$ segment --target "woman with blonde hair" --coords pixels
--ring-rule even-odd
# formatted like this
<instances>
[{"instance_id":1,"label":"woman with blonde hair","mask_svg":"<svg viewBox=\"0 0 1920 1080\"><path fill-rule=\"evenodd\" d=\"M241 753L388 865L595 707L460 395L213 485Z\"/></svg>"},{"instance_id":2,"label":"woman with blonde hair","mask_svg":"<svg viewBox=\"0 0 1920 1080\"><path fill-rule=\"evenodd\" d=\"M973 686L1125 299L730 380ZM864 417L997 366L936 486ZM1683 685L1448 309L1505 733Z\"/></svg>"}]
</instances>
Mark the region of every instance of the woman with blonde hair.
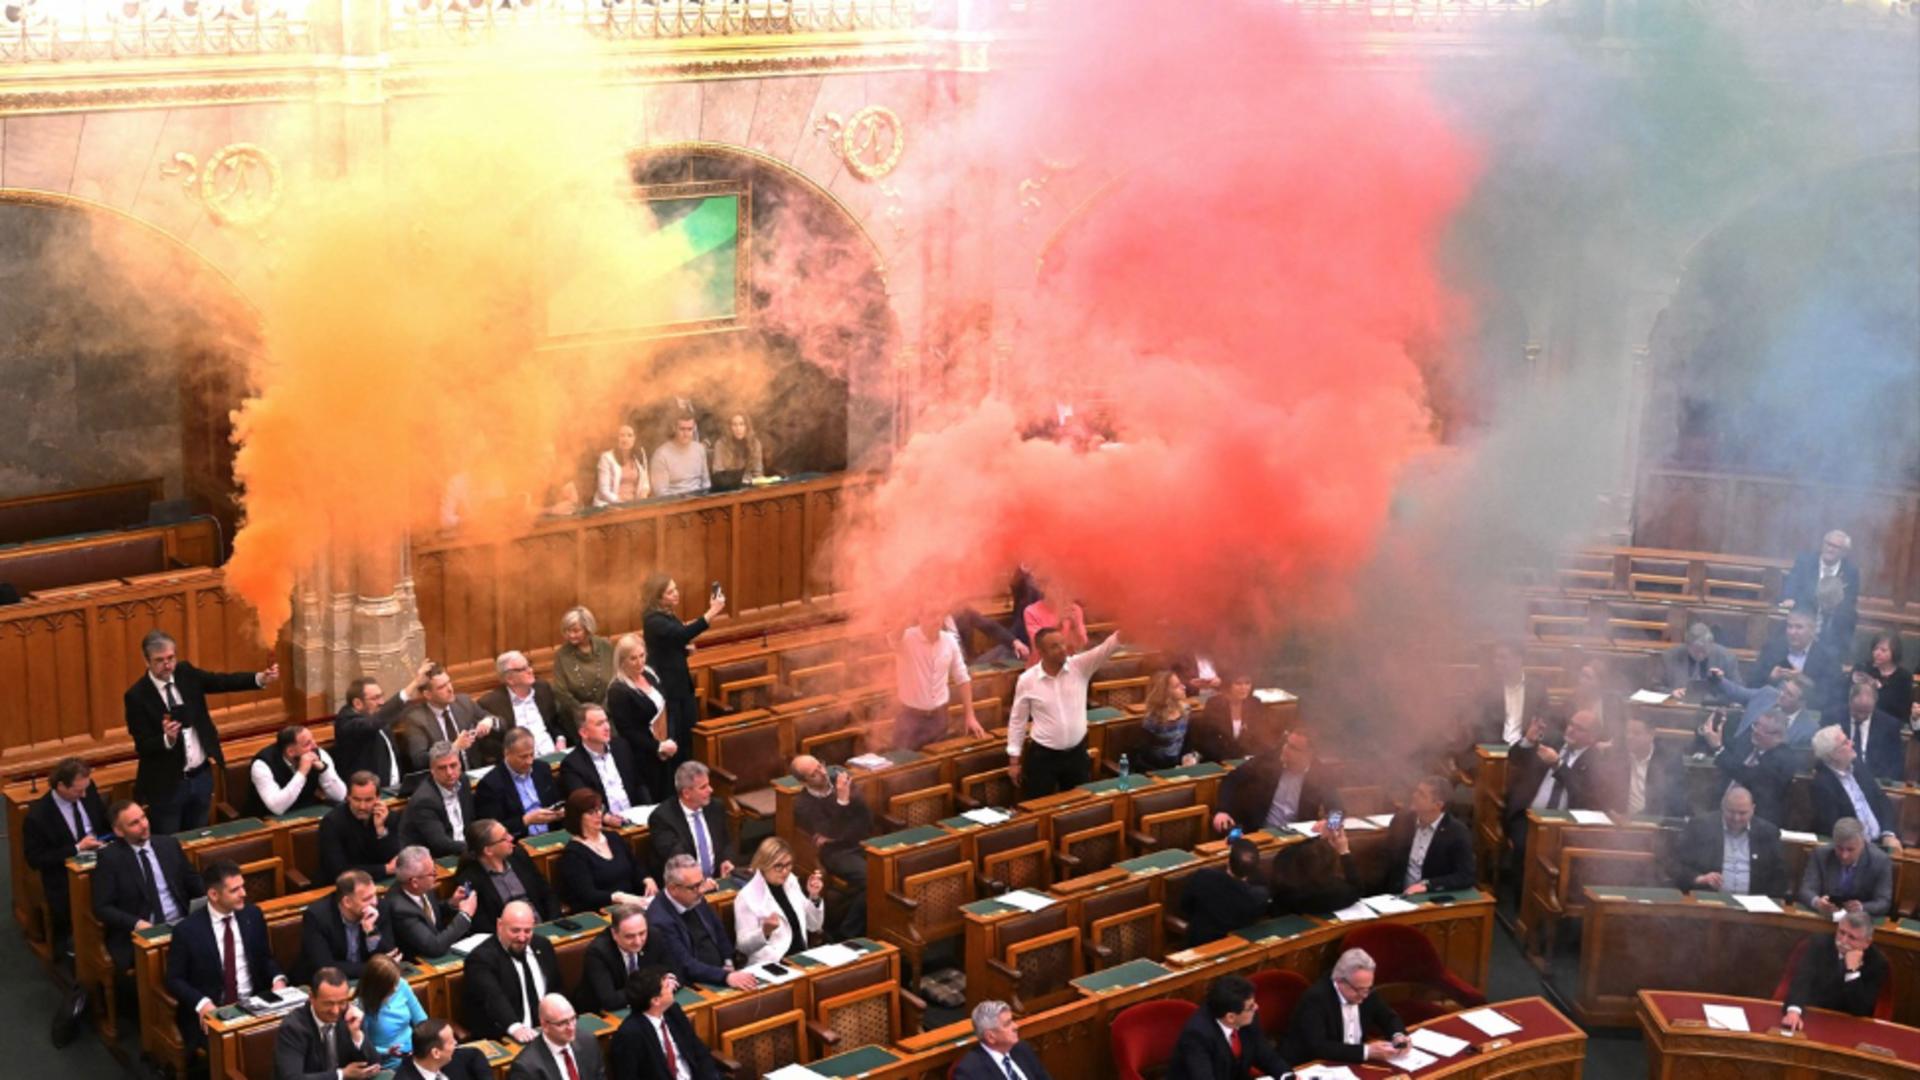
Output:
<instances>
[{"instance_id":1,"label":"woman with blonde hair","mask_svg":"<svg viewBox=\"0 0 1920 1080\"><path fill-rule=\"evenodd\" d=\"M630 503L649 497L651 492L645 451L638 446L635 428L631 423L619 426L614 448L603 452L598 459L596 474L596 489L592 506L603 507Z\"/></svg>"},{"instance_id":2,"label":"woman with blonde hair","mask_svg":"<svg viewBox=\"0 0 1920 1080\"><path fill-rule=\"evenodd\" d=\"M825 918L823 874L816 868L803 886L793 877L794 859L790 846L778 836L768 836L760 845L750 862L754 875L734 899L733 913L738 951L745 956L748 967L773 962L806 948L808 935L821 933Z\"/></svg>"},{"instance_id":3,"label":"woman with blonde hair","mask_svg":"<svg viewBox=\"0 0 1920 1080\"><path fill-rule=\"evenodd\" d=\"M1143 724L1146 740L1140 751L1142 767L1149 769L1166 769L1196 762L1199 755L1187 751L1186 746L1190 717L1190 709L1183 682L1173 670L1161 670L1151 675L1145 700L1145 714Z\"/></svg>"},{"instance_id":4,"label":"woman with blonde hair","mask_svg":"<svg viewBox=\"0 0 1920 1080\"><path fill-rule=\"evenodd\" d=\"M647 664L647 647L641 635L630 633L621 637L614 645L615 676L607 692L607 714L615 732L628 743L649 791L666 792L673 790L670 763L679 756L680 744L671 736L665 698L657 684L658 676Z\"/></svg>"},{"instance_id":5,"label":"woman with blonde hair","mask_svg":"<svg viewBox=\"0 0 1920 1080\"><path fill-rule=\"evenodd\" d=\"M614 646L605 638L597 636L597 624L592 612L584 606L575 606L562 616L560 625L563 643L555 649L553 668L553 688L559 703L568 710L570 720L577 731L581 710L588 705L605 705L609 686L615 674Z\"/></svg>"},{"instance_id":6,"label":"woman with blonde hair","mask_svg":"<svg viewBox=\"0 0 1920 1080\"><path fill-rule=\"evenodd\" d=\"M750 417L743 412L736 412L729 417L725 430L713 444L711 472L741 470L743 480L749 481L765 476L763 442L754 431Z\"/></svg>"}]
</instances>

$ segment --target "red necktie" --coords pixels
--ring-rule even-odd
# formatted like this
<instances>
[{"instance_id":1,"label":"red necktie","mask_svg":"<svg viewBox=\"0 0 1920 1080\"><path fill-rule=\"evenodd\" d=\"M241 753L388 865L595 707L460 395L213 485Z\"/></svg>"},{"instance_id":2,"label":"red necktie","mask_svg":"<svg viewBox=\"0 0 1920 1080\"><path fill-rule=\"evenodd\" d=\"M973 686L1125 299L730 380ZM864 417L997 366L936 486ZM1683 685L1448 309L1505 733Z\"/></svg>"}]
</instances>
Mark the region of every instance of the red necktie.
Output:
<instances>
[{"instance_id":1,"label":"red necktie","mask_svg":"<svg viewBox=\"0 0 1920 1080\"><path fill-rule=\"evenodd\" d=\"M563 1047L561 1052L569 1080L582 1080L573 1059L569 1048Z\"/></svg>"},{"instance_id":2,"label":"red necktie","mask_svg":"<svg viewBox=\"0 0 1920 1080\"><path fill-rule=\"evenodd\" d=\"M1237 1062L1241 1054L1241 1041L1237 1030L1230 1034L1229 1038L1230 1050L1235 1061Z\"/></svg>"},{"instance_id":3,"label":"red necktie","mask_svg":"<svg viewBox=\"0 0 1920 1080\"><path fill-rule=\"evenodd\" d=\"M238 1000L236 945L233 926L234 916L228 916L223 919L224 931L223 985L223 996L222 1005L236 1004Z\"/></svg>"},{"instance_id":4,"label":"red necktie","mask_svg":"<svg viewBox=\"0 0 1920 1080\"><path fill-rule=\"evenodd\" d=\"M663 1019L661 1028L662 1042L667 1070L667 1080L673 1080L677 1075L677 1060L672 1041Z\"/></svg>"}]
</instances>

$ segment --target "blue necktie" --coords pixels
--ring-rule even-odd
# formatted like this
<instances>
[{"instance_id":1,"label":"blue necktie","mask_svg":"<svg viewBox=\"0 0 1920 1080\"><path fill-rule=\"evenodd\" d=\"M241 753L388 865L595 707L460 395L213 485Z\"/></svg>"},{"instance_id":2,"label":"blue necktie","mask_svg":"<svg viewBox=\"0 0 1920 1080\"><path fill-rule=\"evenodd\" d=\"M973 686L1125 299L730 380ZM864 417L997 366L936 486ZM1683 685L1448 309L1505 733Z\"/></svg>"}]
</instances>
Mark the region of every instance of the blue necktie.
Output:
<instances>
[{"instance_id":1,"label":"blue necktie","mask_svg":"<svg viewBox=\"0 0 1920 1080\"><path fill-rule=\"evenodd\" d=\"M693 815L693 821L697 855L703 874L709 877L713 876L714 870L710 846L703 812L696 811Z\"/></svg>"}]
</instances>

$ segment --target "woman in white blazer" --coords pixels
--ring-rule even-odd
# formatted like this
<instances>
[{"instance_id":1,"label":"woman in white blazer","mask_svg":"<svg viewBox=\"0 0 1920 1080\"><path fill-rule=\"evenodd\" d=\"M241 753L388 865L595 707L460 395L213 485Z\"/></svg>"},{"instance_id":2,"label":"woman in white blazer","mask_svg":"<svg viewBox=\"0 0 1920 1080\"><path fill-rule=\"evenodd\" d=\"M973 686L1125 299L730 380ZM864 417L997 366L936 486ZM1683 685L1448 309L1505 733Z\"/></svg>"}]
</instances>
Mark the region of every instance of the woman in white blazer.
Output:
<instances>
[{"instance_id":1,"label":"woman in white blazer","mask_svg":"<svg viewBox=\"0 0 1920 1080\"><path fill-rule=\"evenodd\" d=\"M806 935L820 933L825 923L824 878L817 868L803 886L793 876L793 852L783 839L770 835L759 847L750 863L755 873L734 899L732 907L738 951L746 957L747 967L775 961L807 948ZM795 933L795 920L803 924L805 933Z\"/></svg>"},{"instance_id":2,"label":"woman in white blazer","mask_svg":"<svg viewBox=\"0 0 1920 1080\"><path fill-rule=\"evenodd\" d=\"M643 450L638 449L635 428L630 424L622 424L618 430L615 449L603 452L598 461L595 496L592 503L596 507L618 505L650 497L650 488L647 461Z\"/></svg>"}]
</instances>

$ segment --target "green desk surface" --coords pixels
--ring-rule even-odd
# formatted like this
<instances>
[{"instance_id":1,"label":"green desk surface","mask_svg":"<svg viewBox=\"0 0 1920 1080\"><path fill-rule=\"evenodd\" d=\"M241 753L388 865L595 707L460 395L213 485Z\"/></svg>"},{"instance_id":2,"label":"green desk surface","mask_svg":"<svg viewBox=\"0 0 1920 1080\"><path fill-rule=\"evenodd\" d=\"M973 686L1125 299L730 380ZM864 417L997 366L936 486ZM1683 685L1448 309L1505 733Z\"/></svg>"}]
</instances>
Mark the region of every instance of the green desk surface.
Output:
<instances>
[{"instance_id":1,"label":"green desk surface","mask_svg":"<svg viewBox=\"0 0 1920 1080\"><path fill-rule=\"evenodd\" d=\"M1121 709L1108 706L1090 709L1087 714L1087 719L1090 724L1099 724L1123 717L1127 714Z\"/></svg>"},{"instance_id":2,"label":"green desk surface","mask_svg":"<svg viewBox=\"0 0 1920 1080\"><path fill-rule=\"evenodd\" d=\"M492 1040L480 1040L465 1044L481 1051L490 1064L497 1064L513 1057L514 1051L502 1043Z\"/></svg>"},{"instance_id":3,"label":"green desk surface","mask_svg":"<svg viewBox=\"0 0 1920 1080\"><path fill-rule=\"evenodd\" d=\"M1574 820L1570 811L1563 810L1534 810L1528 812L1541 819L1547 821L1570 822Z\"/></svg>"},{"instance_id":4,"label":"green desk surface","mask_svg":"<svg viewBox=\"0 0 1920 1080\"><path fill-rule=\"evenodd\" d=\"M862 937L852 939L839 943L864 955L868 955L882 951L883 946L871 939ZM817 962L800 954L793 954L786 961L796 967L806 970L823 966Z\"/></svg>"},{"instance_id":5,"label":"green desk surface","mask_svg":"<svg viewBox=\"0 0 1920 1080\"><path fill-rule=\"evenodd\" d=\"M1647 903L1680 901L1684 896L1679 890L1662 887L1591 886L1592 894L1599 899L1621 899Z\"/></svg>"},{"instance_id":6,"label":"green desk surface","mask_svg":"<svg viewBox=\"0 0 1920 1080\"><path fill-rule=\"evenodd\" d=\"M822 1076L841 1078L856 1077L892 1064L900 1060L899 1056L881 1046L871 1045L836 1056L807 1064L806 1068Z\"/></svg>"},{"instance_id":7,"label":"green desk surface","mask_svg":"<svg viewBox=\"0 0 1920 1080\"><path fill-rule=\"evenodd\" d=\"M961 911L981 917L989 917L1017 910L1015 906L993 898L986 898L962 905Z\"/></svg>"},{"instance_id":8,"label":"green desk surface","mask_svg":"<svg viewBox=\"0 0 1920 1080\"><path fill-rule=\"evenodd\" d=\"M882 850L922 843L949 835L935 824L908 829L882 836L868 842L870 846Z\"/></svg>"},{"instance_id":9,"label":"green desk surface","mask_svg":"<svg viewBox=\"0 0 1920 1080\"><path fill-rule=\"evenodd\" d=\"M927 756L920 751L909 749L897 749L888 751L881 755L895 765L904 765L922 760Z\"/></svg>"},{"instance_id":10,"label":"green desk surface","mask_svg":"<svg viewBox=\"0 0 1920 1080\"><path fill-rule=\"evenodd\" d=\"M160 941L169 939L172 931L172 926L168 924L154 924L142 930L133 931L134 935L148 941Z\"/></svg>"},{"instance_id":11,"label":"green desk surface","mask_svg":"<svg viewBox=\"0 0 1920 1080\"><path fill-rule=\"evenodd\" d=\"M1316 929L1319 924L1305 916L1287 915L1262 921L1243 928L1236 932L1236 936L1251 942L1288 938Z\"/></svg>"},{"instance_id":12,"label":"green desk surface","mask_svg":"<svg viewBox=\"0 0 1920 1080\"><path fill-rule=\"evenodd\" d=\"M615 1026L611 1022L597 1014L591 1013L580 1013L578 1017L578 1032L594 1035L603 1030Z\"/></svg>"},{"instance_id":13,"label":"green desk surface","mask_svg":"<svg viewBox=\"0 0 1920 1080\"><path fill-rule=\"evenodd\" d=\"M563 846L572 840L570 833L563 829L554 828L543 834L528 837L521 843L530 851L541 851Z\"/></svg>"},{"instance_id":14,"label":"green desk surface","mask_svg":"<svg viewBox=\"0 0 1920 1080\"><path fill-rule=\"evenodd\" d=\"M1903 931L1911 933L1920 934L1920 920L1909 918L1901 918L1897 924L1897 928Z\"/></svg>"},{"instance_id":15,"label":"green desk surface","mask_svg":"<svg viewBox=\"0 0 1920 1080\"><path fill-rule=\"evenodd\" d=\"M781 776L771 781L771 786L778 790L796 792L802 791L804 785L796 779L790 776Z\"/></svg>"},{"instance_id":16,"label":"green desk surface","mask_svg":"<svg viewBox=\"0 0 1920 1080\"><path fill-rule=\"evenodd\" d=\"M1698 903L1711 904L1727 908L1738 908L1731 894L1717 891L1705 890L1696 890L1691 893L1692 898Z\"/></svg>"},{"instance_id":17,"label":"green desk surface","mask_svg":"<svg viewBox=\"0 0 1920 1080\"><path fill-rule=\"evenodd\" d=\"M183 845L203 840L226 838L265 828L265 824L260 818L248 817L174 834L176 839Z\"/></svg>"},{"instance_id":18,"label":"green desk surface","mask_svg":"<svg viewBox=\"0 0 1920 1080\"><path fill-rule=\"evenodd\" d=\"M1196 860L1199 857L1190 852L1179 849L1170 849L1119 862L1116 865L1131 874L1144 873L1174 868Z\"/></svg>"},{"instance_id":19,"label":"green desk surface","mask_svg":"<svg viewBox=\"0 0 1920 1080\"><path fill-rule=\"evenodd\" d=\"M1151 960L1139 959L1074 979L1071 983L1082 990L1097 993L1137 986L1171 974L1171 970Z\"/></svg>"},{"instance_id":20,"label":"green desk surface","mask_svg":"<svg viewBox=\"0 0 1920 1080\"><path fill-rule=\"evenodd\" d=\"M1093 794L1102 794L1132 790L1153 785L1155 781L1152 777L1136 774L1127 776L1115 777L1080 785L1079 789Z\"/></svg>"},{"instance_id":21,"label":"green desk surface","mask_svg":"<svg viewBox=\"0 0 1920 1080\"><path fill-rule=\"evenodd\" d=\"M1416 904L1439 904L1471 902L1485 899L1487 895L1475 888L1442 892L1434 892L1401 897L1406 901Z\"/></svg>"},{"instance_id":22,"label":"green desk surface","mask_svg":"<svg viewBox=\"0 0 1920 1080\"><path fill-rule=\"evenodd\" d=\"M333 807L329 805L315 805L275 816L270 819L275 822L290 822L306 820L316 820L325 816Z\"/></svg>"},{"instance_id":23,"label":"green desk surface","mask_svg":"<svg viewBox=\"0 0 1920 1080\"><path fill-rule=\"evenodd\" d=\"M1227 770L1219 764L1212 762L1200 762L1193 765L1154 771L1150 775L1165 780L1194 779L1204 778L1224 774Z\"/></svg>"},{"instance_id":24,"label":"green desk surface","mask_svg":"<svg viewBox=\"0 0 1920 1080\"><path fill-rule=\"evenodd\" d=\"M559 751L539 756L536 760L554 767L558 767L563 762L567 755L566 751Z\"/></svg>"},{"instance_id":25,"label":"green desk surface","mask_svg":"<svg viewBox=\"0 0 1920 1080\"><path fill-rule=\"evenodd\" d=\"M1491 756L1505 757L1510 748L1508 744L1502 742L1476 743L1476 749L1486 752Z\"/></svg>"},{"instance_id":26,"label":"green desk surface","mask_svg":"<svg viewBox=\"0 0 1920 1080\"><path fill-rule=\"evenodd\" d=\"M577 930L568 930L551 922L539 924L534 928L535 932L549 939L570 937L579 934L603 929L609 925L609 921L604 917L594 912L581 912L568 917L581 927Z\"/></svg>"}]
</instances>

